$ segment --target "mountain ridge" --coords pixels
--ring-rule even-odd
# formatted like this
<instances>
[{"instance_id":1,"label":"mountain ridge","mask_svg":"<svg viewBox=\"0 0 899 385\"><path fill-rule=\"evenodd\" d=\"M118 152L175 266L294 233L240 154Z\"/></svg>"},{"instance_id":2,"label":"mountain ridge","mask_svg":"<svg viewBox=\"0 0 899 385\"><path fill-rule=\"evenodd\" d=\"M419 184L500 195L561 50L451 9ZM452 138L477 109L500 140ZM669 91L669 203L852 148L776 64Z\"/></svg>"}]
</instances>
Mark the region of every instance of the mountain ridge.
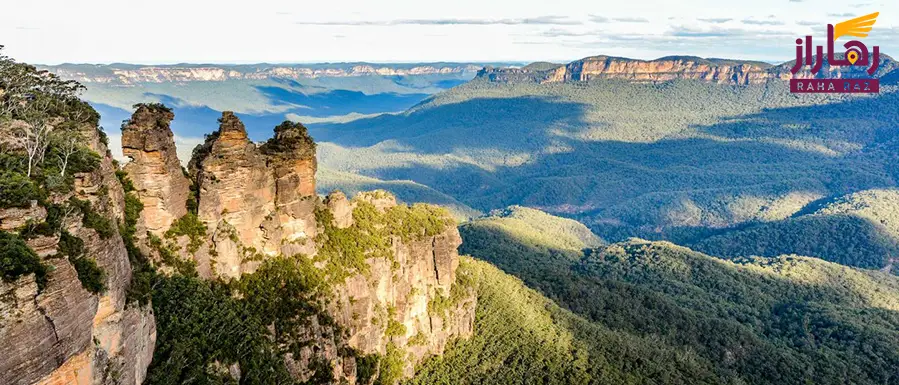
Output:
<instances>
[{"instance_id":1,"label":"mountain ridge","mask_svg":"<svg viewBox=\"0 0 899 385\"><path fill-rule=\"evenodd\" d=\"M109 64L79 64L65 63L58 65L39 66L39 68L49 70L64 78L78 81L82 83L105 83L126 85L140 83L244 80L285 79L301 79L331 77L378 76L400 76L474 73L486 64L441 62L427 63L393 63L389 64L360 62L340 63L282 64L259 63L255 64L228 64L186 63L159 65L152 65L117 63Z\"/></svg>"},{"instance_id":2,"label":"mountain ridge","mask_svg":"<svg viewBox=\"0 0 899 385\"><path fill-rule=\"evenodd\" d=\"M825 62L821 72L813 74L805 67L795 76L790 72L793 62L791 61L776 65L759 61L715 58L705 58L687 55L671 55L649 60L602 55L594 55L553 67L544 64L517 68L498 68L486 67L478 72L477 77L496 82L524 82L529 81L543 84L604 79L624 79L639 82L660 82L678 79L693 79L722 84L746 85L764 83L770 79L811 78L825 77L832 78L847 78L866 77L861 69L834 67ZM887 55L881 55L880 66L873 77L881 77L899 68L894 59Z\"/></svg>"}]
</instances>

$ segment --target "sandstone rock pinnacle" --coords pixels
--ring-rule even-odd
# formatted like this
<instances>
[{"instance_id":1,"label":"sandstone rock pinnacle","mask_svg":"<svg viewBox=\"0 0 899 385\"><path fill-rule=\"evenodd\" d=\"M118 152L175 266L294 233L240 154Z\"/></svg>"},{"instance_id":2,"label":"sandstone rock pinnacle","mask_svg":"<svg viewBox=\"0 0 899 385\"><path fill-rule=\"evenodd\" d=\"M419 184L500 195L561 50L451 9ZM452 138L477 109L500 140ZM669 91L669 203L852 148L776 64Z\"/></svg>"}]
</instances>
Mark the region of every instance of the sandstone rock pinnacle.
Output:
<instances>
[{"instance_id":1,"label":"sandstone rock pinnacle","mask_svg":"<svg viewBox=\"0 0 899 385\"><path fill-rule=\"evenodd\" d=\"M189 181L183 174L177 155L172 132L169 125L175 115L169 109L161 105L153 105L141 104L122 128L122 143L124 155L132 159L124 167L135 186L137 194L144 206L139 225L155 235L160 235L166 231L173 222L187 213L186 202L189 192ZM138 231L139 236L145 232Z\"/></svg>"}]
</instances>

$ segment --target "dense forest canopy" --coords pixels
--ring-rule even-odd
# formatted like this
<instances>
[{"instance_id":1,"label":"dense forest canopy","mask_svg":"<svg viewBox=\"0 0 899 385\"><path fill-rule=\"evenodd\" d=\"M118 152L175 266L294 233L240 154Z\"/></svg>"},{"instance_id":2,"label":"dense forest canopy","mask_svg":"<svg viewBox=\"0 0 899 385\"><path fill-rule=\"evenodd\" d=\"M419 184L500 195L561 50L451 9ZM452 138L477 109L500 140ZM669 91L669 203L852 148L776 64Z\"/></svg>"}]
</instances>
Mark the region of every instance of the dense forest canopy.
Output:
<instances>
[{"instance_id":1,"label":"dense forest canopy","mask_svg":"<svg viewBox=\"0 0 899 385\"><path fill-rule=\"evenodd\" d=\"M726 261L665 242L648 242L637 239L585 251L565 250L530 236L527 223L510 223L500 216L485 218L461 225L464 252L491 262L568 310L553 316L555 323L574 315L578 322L566 321L573 345L604 346L586 350L583 367L575 358L567 364L582 368L603 367L602 351L631 364L633 377L612 382L633 383L659 382L666 383L894 383L899 380L897 346L899 336L899 279L887 274L850 268L812 258L787 255L768 258L744 258ZM474 341L457 346L464 352L458 356L453 352L432 364L428 378L449 378L475 381L452 363L480 353ZM622 341L657 350L651 357L678 357L687 361L665 359L658 363L614 352L615 346ZM504 323L493 318L499 316L485 308L478 319L490 333L516 333L520 323ZM582 383L605 383L610 372L592 373L585 369L579 378ZM502 372L514 372L518 360L512 357L525 351L514 349ZM546 382L566 383L560 378L547 373ZM567 236L562 231L543 233L548 238Z\"/></svg>"}]
</instances>

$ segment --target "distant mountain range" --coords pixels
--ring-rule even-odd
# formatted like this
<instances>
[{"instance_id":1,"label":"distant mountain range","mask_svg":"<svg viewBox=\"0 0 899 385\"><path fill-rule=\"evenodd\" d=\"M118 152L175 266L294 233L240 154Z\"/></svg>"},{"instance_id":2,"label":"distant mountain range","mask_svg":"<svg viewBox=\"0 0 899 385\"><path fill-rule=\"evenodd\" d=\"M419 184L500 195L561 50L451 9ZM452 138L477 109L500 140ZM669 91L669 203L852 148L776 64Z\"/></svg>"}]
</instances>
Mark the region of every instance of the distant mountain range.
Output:
<instances>
[{"instance_id":1,"label":"distant mountain range","mask_svg":"<svg viewBox=\"0 0 899 385\"><path fill-rule=\"evenodd\" d=\"M225 110L235 111L247 124L250 136L258 141L268 137L270 128L288 118L296 120L344 120L361 115L404 111L428 96L471 80L484 65L507 66L515 63L400 63L382 64L360 63L287 64L254 64L240 65L206 64L144 65L128 64L65 64L53 66L38 66L64 78L79 81L88 88L82 97L93 105L103 116L102 125L115 137L121 121L129 116L134 104L160 102L172 107L177 116L173 128L175 134L195 144L212 128L207 125Z\"/></svg>"},{"instance_id":2,"label":"distant mountain range","mask_svg":"<svg viewBox=\"0 0 899 385\"><path fill-rule=\"evenodd\" d=\"M215 64L135 65L118 63L106 65L82 64L65 64L41 67L66 78L76 80L84 84L96 83L130 85L141 83L188 82L207 81L289 79L297 80L311 78L367 76L412 76L474 73L487 64L459 63L415 63L381 64L360 62L354 63L291 64L288 65L274 64L225 65Z\"/></svg>"},{"instance_id":3,"label":"distant mountain range","mask_svg":"<svg viewBox=\"0 0 899 385\"><path fill-rule=\"evenodd\" d=\"M691 79L723 84L745 85L763 83L770 79L788 79L794 76L790 71L793 65L792 61L777 66L763 62L712 58L708 59L692 56L669 56L649 61L609 56L592 56L563 65L548 63L538 63L520 68L486 68L477 75L496 82L530 81L543 84L604 79L622 79L641 82L656 82L680 79ZM866 68L857 67L843 68L829 65L825 60L820 72L813 74L806 68L796 75L801 78L828 78L867 77ZM882 55L875 77L880 77L899 68L899 64L889 56Z\"/></svg>"}]
</instances>

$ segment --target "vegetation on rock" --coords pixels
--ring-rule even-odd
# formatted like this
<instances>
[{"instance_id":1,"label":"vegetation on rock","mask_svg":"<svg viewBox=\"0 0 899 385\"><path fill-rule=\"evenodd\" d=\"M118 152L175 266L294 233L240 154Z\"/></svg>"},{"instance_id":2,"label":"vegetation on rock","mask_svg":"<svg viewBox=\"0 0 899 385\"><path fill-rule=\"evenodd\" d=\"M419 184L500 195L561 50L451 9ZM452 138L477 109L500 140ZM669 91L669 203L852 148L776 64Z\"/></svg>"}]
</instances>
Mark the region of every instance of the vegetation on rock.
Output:
<instances>
[{"instance_id":1,"label":"vegetation on rock","mask_svg":"<svg viewBox=\"0 0 899 385\"><path fill-rule=\"evenodd\" d=\"M346 228L338 228L334 222L333 215L326 207L317 207L315 213L316 221L323 229L316 240L319 250L314 260L325 264L326 277L331 282L341 282L351 274L368 272L367 258L384 258L393 261L393 255L391 247L393 237L406 242L419 240L439 234L452 224L453 220L446 210L436 206L420 204L410 206L400 205L389 207L381 211L368 201L354 199L353 224Z\"/></svg>"},{"instance_id":2,"label":"vegetation on rock","mask_svg":"<svg viewBox=\"0 0 899 385\"><path fill-rule=\"evenodd\" d=\"M39 257L28 246L25 241L15 234L0 231L0 268L3 280L8 282L13 281L24 275L30 274L34 274L39 290L43 288L47 281L48 267L42 263Z\"/></svg>"},{"instance_id":3,"label":"vegetation on rock","mask_svg":"<svg viewBox=\"0 0 899 385\"><path fill-rule=\"evenodd\" d=\"M73 265L83 288L91 293L98 294L105 290L106 274L97 264L95 260L85 255L84 242L82 239L72 235L66 231L61 231L57 249L59 254L66 256Z\"/></svg>"}]
</instances>

